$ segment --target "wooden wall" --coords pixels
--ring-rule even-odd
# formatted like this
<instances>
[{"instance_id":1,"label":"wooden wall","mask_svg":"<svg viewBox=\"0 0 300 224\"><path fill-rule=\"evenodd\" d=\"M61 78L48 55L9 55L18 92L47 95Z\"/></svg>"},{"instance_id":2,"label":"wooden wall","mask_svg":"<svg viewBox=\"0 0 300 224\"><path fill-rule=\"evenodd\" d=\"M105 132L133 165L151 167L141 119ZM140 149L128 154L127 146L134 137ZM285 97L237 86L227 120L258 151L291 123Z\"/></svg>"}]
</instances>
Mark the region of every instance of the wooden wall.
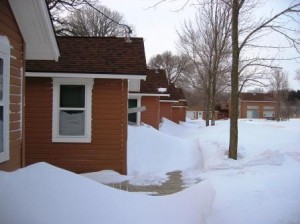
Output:
<instances>
[{"instance_id":1,"label":"wooden wall","mask_svg":"<svg viewBox=\"0 0 300 224\"><path fill-rule=\"evenodd\" d=\"M186 108L184 107L172 107L172 121L176 123L179 123L181 121L185 122L186 120Z\"/></svg>"},{"instance_id":2,"label":"wooden wall","mask_svg":"<svg viewBox=\"0 0 300 224\"><path fill-rule=\"evenodd\" d=\"M146 124L148 124L157 129L159 128L160 118L160 108L159 97L157 96L142 96L141 103L142 106L146 106L146 110L141 113L141 121Z\"/></svg>"},{"instance_id":3,"label":"wooden wall","mask_svg":"<svg viewBox=\"0 0 300 224\"><path fill-rule=\"evenodd\" d=\"M23 159L22 140L22 135L23 125L21 120L22 118L22 107L23 109L22 101L23 93L22 95L23 87L22 89L24 73L21 72L21 68L25 69L23 64L25 60L24 59L24 41L7 0L0 0L0 35L7 36L9 40L12 47L11 49L10 68L10 160L2 163L0 163L0 170L4 170L9 171L17 169L22 167Z\"/></svg>"},{"instance_id":4,"label":"wooden wall","mask_svg":"<svg viewBox=\"0 0 300 224\"><path fill-rule=\"evenodd\" d=\"M128 91L127 80L115 80L95 79L94 82L92 98L92 143L52 143L52 78L26 78L26 107L25 111L26 115L26 165L37 162L44 161L59 167L78 173L98 171L104 169L111 169L119 172L125 174L127 169L127 156L126 152L127 146L127 95Z\"/></svg>"},{"instance_id":5,"label":"wooden wall","mask_svg":"<svg viewBox=\"0 0 300 224\"><path fill-rule=\"evenodd\" d=\"M163 117L166 118L170 120L172 120L172 103L170 102L160 102L160 117L163 118Z\"/></svg>"}]
</instances>

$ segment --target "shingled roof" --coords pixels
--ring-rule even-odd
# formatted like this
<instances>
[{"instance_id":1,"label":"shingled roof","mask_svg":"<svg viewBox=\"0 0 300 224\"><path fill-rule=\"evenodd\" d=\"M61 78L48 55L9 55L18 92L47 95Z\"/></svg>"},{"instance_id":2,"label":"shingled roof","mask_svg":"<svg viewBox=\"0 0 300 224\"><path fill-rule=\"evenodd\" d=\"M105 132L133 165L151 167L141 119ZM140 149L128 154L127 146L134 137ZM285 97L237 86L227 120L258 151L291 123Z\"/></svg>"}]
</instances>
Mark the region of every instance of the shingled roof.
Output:
<instances>
[{"instance_id":1,"label":"shingled roof","mask_svg":"<svg viewBox=\"0 0 300 224\"><path fill-rule=\"evenodd\" d=\"M144 47L144 43L142 38L131 38L127 42L125 38L111 37L57 37L57 40L60 51L60 57L58 62L45 60L26 60L26 72L45 72L68 73L81 73L104 74L121 74L144 75L146 71L146 63Z\"/></svg>"},{"instance_id":2,"label":"shingled roof","mask_svg":"<svg viewBox=\"0 0 300 224\"><path fill-rule=\"evenodd\" d=\"M158 92L159 88L168 88L168 81L167 79L165 70L157 69L155 70L151 69L147 69L146 75L146 80L141 80L140 93L168 94L168 92Z\"/></svg>"},{"instance_id":3,"label":"shingled roof","mask_svg":"<svg viewBox=\"0 0 300 224\"><path fill-rule=\"evenodd\" d=\"M245 101L275 101L273 95L270 93L240 93L240 100Z\"/></svg>"},{"instance_id":4,"label":"shingled roof","mask_svg":"<svg viewBox=\"0 0 300 224\"><path fill-rule=\"evenodd\" d=\"M170 93L170 97L161 97L162 100L170 100L174 101L185 100L185 96L181 88L177 87L172 83L171 83L168 85L167 92Z\"/></svg>"}]
</instances>

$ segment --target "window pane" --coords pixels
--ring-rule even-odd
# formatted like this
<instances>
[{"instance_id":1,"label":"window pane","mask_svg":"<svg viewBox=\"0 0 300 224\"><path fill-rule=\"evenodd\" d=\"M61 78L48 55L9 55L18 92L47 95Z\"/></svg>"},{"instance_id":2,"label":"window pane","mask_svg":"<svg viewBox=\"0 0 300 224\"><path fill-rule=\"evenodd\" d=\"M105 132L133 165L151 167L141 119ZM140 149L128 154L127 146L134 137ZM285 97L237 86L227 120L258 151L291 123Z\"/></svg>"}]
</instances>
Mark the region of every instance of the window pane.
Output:
<instances>
[{"instance_id":1,"label":"window pane","mask_svg":"<svg viewBox=\"0 0 300 224\"><path fill-rule=\"evenodd\" d=\"M60 88L60 107L67 107L80 108L84 108L85 104L85 86L83 85L61 85Z\"/></svg>"},{"instance_id":2,"label":"window pane","mask_svg":"<svg viewBox=\"0 0 300 224\"><path fill-rule=\"evenodd\" d=\"M59 135L74 136L83 136L84 134L85 114L85 112L83 111L69 111L63 110L65 111L60 111L59 120Z\"/></svg>"},{"instance_id":3,"label":"window pane","mask_svg":"<svg viewBox=\"0 0 300 224\"><path fill-rule=\"evenodd\" d=\"M137 107L137 99L129 99L128 106L129 108L133 108Z\"/></svg>"},{"instance_id":4,"label":"window pane","mask_svg":"<svg viewBox=\"0 0 300 224\"><path fill-rule=\"evenodd\" d=\"M4 150L3 139L3 107L0 107L0 152L1 154Z\"/></svg>"},{"instance_id":5,"label":"window pane","mask_svg":"<svg viewBox=\"0 0 300 224\"><path fill-rule=\"evenodd\" d=\"M3 96L3 77L4 69L3 60L4 59L0 58L0 100L2 100Z\"/></svg>"}]
</instances>

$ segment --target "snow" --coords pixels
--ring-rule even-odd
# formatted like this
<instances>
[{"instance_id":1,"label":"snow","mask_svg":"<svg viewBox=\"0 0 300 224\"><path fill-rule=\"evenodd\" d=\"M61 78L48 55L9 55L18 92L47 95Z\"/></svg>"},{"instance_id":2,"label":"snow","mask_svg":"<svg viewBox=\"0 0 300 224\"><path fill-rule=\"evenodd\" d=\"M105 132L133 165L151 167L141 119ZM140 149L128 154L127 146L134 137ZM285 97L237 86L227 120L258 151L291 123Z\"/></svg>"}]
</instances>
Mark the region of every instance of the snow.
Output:
<instances>
[{"instance_id":1,"label":"snow","mask_svg":"<svg viewBox=\"0 0 300 224\"><path fill-rule=\"evenodd\" d=\"M201 164L201 154L199 148L198 141L195 139L189 140L177 138L163 133L149 126L145 125L140 127L130 126L128 128L128 159L128 174L137 176L140 175L162 174L176 170L186 170L193 169L191 170L199 169Z\"/></svg>"},{"instance_id":2,"label":"snow","mask_svg":"<svg viewBox=\"0 0 300 224\"><path fill-rule=\"evenodd\" d=\"M214 197L214 192L209 181L202 182L176 194L158 197L144 195L131 193L114 189L98 183L76 174L57 168L45 163L38 163L11 173L4 172L0 172L0 215L2 224L16 224L20 223L31 224L51 224L55 223L72 224L80 224L84 223L95 224L103 223L108 224L140 223L151 224L156 223L161 224L170 223L195 224L204 223L212 205Z\"/></svg>"},{"instance_id":3,"label":"snow","mask_svg":"<svg viewBox=\"0 0 300 224\"><path fill-rule=\"evenodd\" d=\"M229 121L217 121L216 126L212 127L204 127L199 130L194 130L199 136L198 140L203 158L203 169L200 173L195 172L189 177L187 173L186 179L198 178L212 181L214 187L216 192L216 199L214 204L212 213L208 219L207 223L212 224L226 223L235 224L246 224L250 223L263 224L269 223L276 224L300 224L300 120L293 120L282 122L259 120L239 120L239 132L238 161L228 159L229 125ZM180 136L180 132L183 132L182 125L176 131L172 125L168 126L164 123L162 129L166 132L175 136ZM183 139L188 137L183 133ZM203 120L199 124L203 124ZM187 132L191 132L191 128Z\"/></svg>"},{"instance_id":4,"label":"snow","mask_svg":"<svg viewBox=\"0 0 300 224\"><path fill-rule=\"evenodd\" d=\"M300 119L281 122L262 120L239 120L239 133L238 160L228 159L229 129L229 120L217 121L215 126L205 127L203 120L188 120L178 125L164 118L159 131L146 125L138 127L128 127L128 176L121 175L113 171L101 171L93 173L78 175L42 163L33 165L12 173L0 172L0 211L1 223L127 223L161 223L254 224L300 224ZM167 179L166 172L182 170L183 179L188 188L178 193L166 196L150 196L142 194L125 192L110 188L98 183L117 183L125 181L138 185L154 184L159 185Z\"/></svg>"}]
</instances>

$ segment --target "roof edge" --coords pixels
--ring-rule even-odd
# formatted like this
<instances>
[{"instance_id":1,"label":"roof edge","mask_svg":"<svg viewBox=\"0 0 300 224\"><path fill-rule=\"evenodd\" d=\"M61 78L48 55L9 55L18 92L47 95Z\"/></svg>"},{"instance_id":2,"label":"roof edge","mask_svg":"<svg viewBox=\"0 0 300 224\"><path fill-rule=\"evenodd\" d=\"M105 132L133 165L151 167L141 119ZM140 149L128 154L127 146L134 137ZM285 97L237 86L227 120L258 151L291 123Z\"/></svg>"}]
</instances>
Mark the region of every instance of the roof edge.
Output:
<instances>
[{"instance_id":1,"label":"roof edge","mask_svg":"<svg viewBox=\"0 0 300 224\"><path fill-rule=\"evenodd\" d=\"M123 79L140 80L144 80L146 79L146 75L138 74L102 74L82 73L65 73L45 72L26 72L26 77L36 77L55 78L93 78L98 79L96 78L103 79Z\"/></svg>"}]
</instances>

